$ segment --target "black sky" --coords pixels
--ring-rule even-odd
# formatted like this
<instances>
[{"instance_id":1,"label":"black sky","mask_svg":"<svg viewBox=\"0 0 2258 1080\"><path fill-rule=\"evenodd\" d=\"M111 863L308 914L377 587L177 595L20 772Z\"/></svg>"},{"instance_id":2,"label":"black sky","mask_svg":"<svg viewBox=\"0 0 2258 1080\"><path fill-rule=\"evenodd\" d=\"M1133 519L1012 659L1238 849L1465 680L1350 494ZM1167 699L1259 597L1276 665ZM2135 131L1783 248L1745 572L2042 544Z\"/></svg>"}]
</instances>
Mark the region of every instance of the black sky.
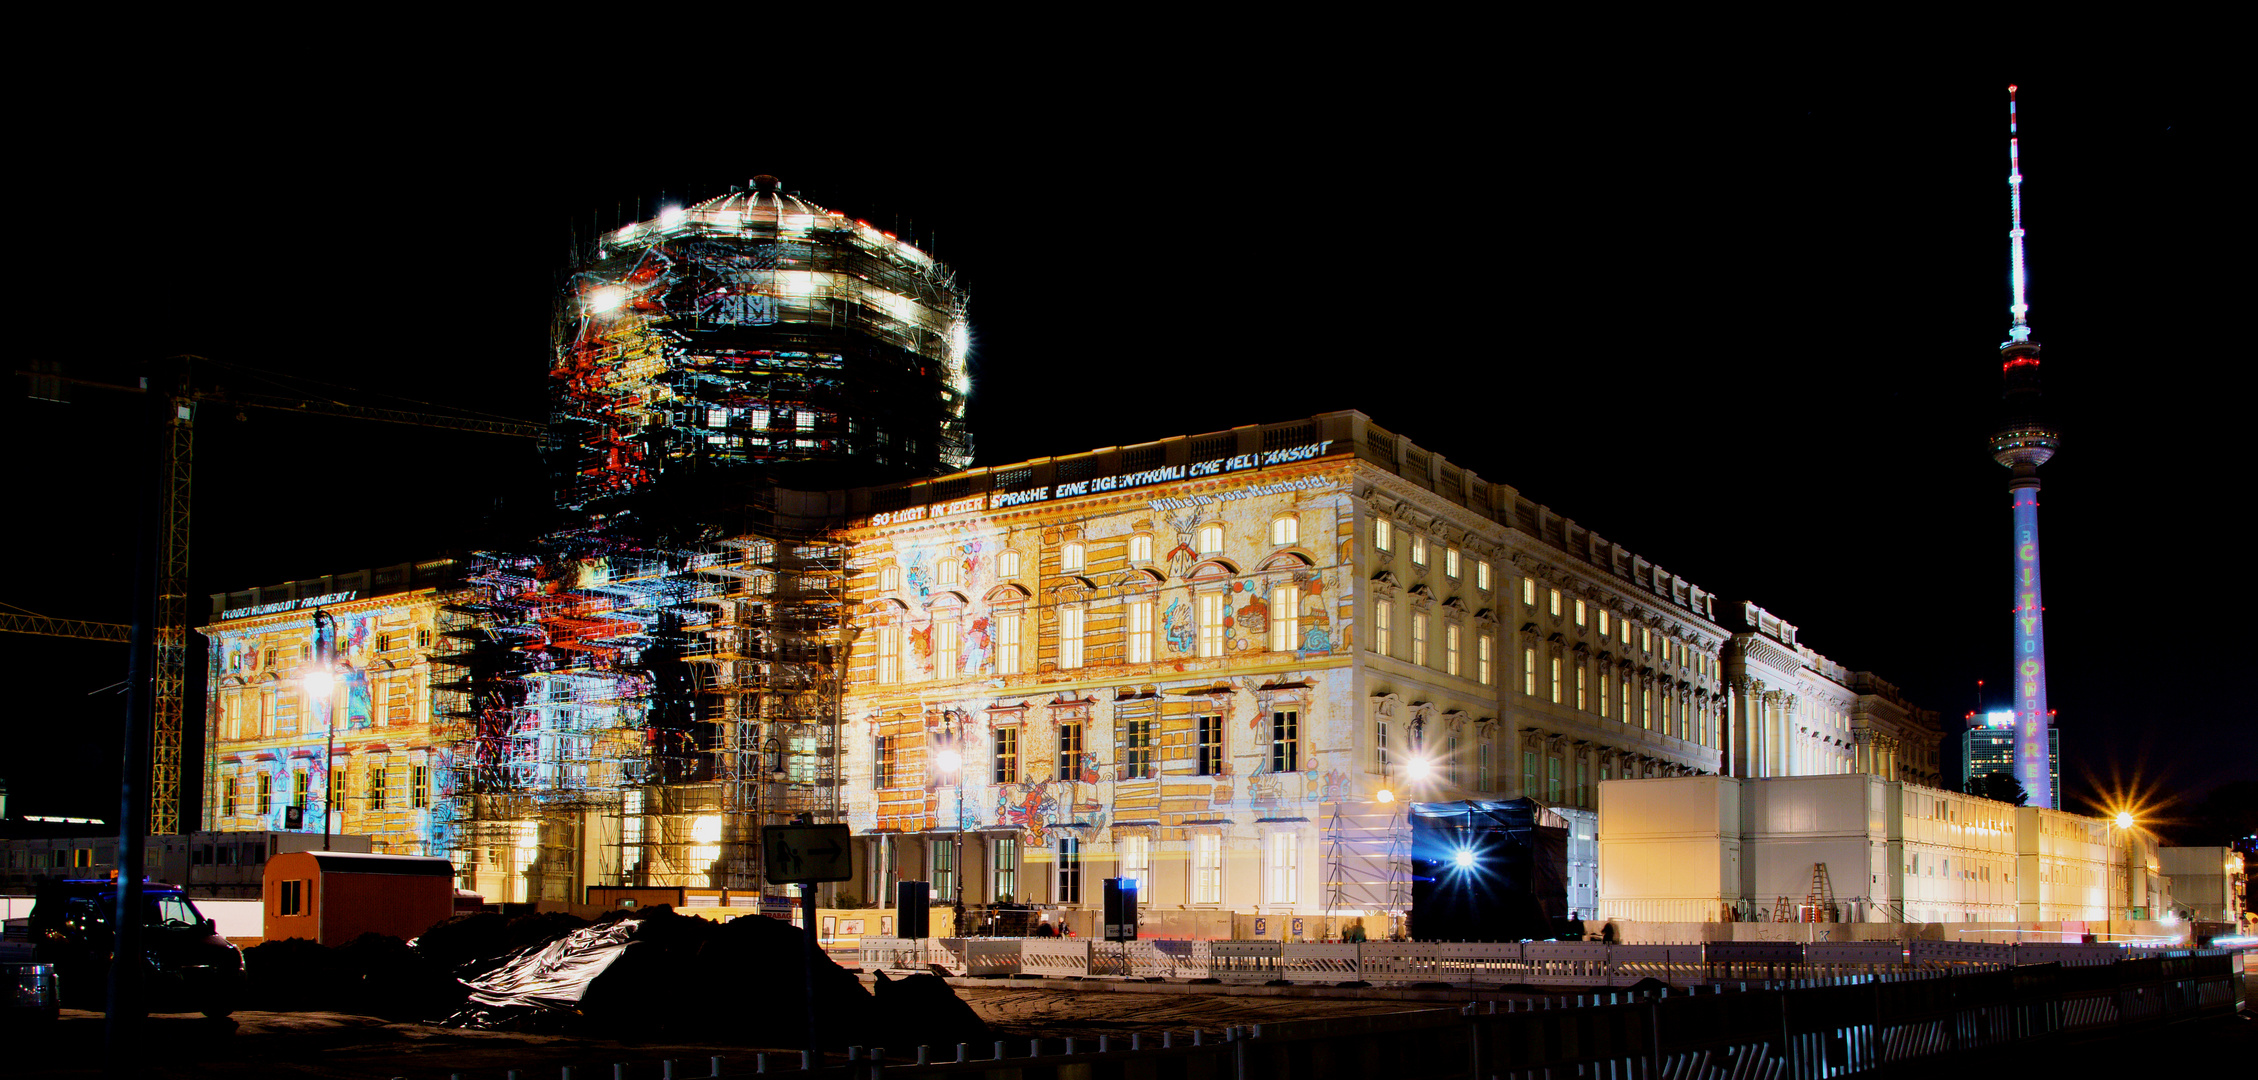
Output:
<instances>
[{"instance_id":1,"label":"black sky","mask_svg":"<svg viewBox=\"0 0 2258 1080\"><path fill-rule=\"evenodd\" d=\"M414 90L344 79L283 87L252 78L143 96L135 111L59 108L27 122L37 191L16 204L16 357L102 372L185 351L235 366L214 378L252 389L248 368L282 371L406 399L539 419L551 286L572 239L769 172L809 199L914 238L956 269L972 297L978 461L985 465L1350 407L1723 595L1772 609L1829 658L1888 677L1956 723L2009 661L2008 475L1987 457L2006 316L2005 83L2021 81L2033 314L2064 451L2043 472L2048 636L2072 808L2128 783L2165 798L2256 775L2239 672L2250 667L2210 592L2235 572L2232 446L2250 391L2232 259L2243 228L2202 194L2227 166L2228 112L2200 81L1986 67L1783 94L1779 78L1432 75L1406 60L1347 80L1316 65L1210 83L1048 72L888 99L664 90L587 105L556 89ZM529 446L399 428L208 412L197 423L195 595L415 558L475 543L497 497L538 504L542 480ZM88 391L69 407L24 400L20 379L0 409L10 448L6 602L50 615L125 621L130 587L129 404ZM11 730L0 760L16 812L112 814L120 696L93 692L122 678L122 648L10 635L1 641Z\"/></svg>"}]
</instances>

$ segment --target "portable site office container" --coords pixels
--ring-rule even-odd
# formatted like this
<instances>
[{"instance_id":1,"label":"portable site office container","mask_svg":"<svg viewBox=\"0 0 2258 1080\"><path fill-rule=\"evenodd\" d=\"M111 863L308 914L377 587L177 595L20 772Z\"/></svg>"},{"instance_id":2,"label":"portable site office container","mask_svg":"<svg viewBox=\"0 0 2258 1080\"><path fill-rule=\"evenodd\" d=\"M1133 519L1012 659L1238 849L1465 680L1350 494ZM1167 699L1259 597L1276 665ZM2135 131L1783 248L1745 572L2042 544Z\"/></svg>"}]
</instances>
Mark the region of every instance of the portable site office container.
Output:
<instances>
[{"instance_id":1,"label":"portable site office container","mask_svg":"<svg viewBox=\"0 0 2258 1080\"><path fill-rule=\"evenodd\" d=\"M264 881L265 939L301 938L332 946L344 944L367 932L411 939L453 914L455 903L453 865L445 858L310 851L280 853L267 862Z\"/></svg>"}]
</instances>

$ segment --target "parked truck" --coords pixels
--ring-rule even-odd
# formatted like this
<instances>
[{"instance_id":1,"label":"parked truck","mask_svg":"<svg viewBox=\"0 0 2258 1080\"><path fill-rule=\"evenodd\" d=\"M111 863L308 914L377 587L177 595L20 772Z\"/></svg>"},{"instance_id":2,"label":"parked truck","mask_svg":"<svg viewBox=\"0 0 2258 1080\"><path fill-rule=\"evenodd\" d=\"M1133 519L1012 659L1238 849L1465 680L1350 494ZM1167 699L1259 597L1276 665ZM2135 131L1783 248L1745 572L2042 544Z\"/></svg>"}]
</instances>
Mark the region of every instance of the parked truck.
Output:
<instances>
[{"instance_id":1,"label":"parked truck","mask_svg":"<svg viewBox=\"0 0 2258 1080\"><path fill-rule=\"evenodd\" d=\"M233 1011L245 985L242 955L195 906L178 886L145 881L142 887L144 991L148 1007L156 1011L199 1011L210 1017L225 1017ZM39 885L26 929L37 961L52 965L62 1005L73 1008L103 1009L114 938L118 882L114 880L50 880Z\"/></svg>"}]
</instances>

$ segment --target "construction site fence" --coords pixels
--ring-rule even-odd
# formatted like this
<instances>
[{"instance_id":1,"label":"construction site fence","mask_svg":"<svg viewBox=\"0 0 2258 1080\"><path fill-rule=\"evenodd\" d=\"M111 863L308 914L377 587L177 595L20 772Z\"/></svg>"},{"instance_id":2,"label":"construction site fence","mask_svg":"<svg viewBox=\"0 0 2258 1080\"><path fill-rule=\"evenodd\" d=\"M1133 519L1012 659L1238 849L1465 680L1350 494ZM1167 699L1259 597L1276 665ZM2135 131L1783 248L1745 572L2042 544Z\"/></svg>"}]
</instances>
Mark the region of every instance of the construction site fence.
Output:
<instances>
[{"instance_id":1,"label":"construction site fence","mask_svg":"<svg viewBox=\"0 0 2258 1080\"><path fill-rule=\"evenodd\" d=\"M1399 942L1319 943L1153 939L1119 942L1066 938L901 939L865 936L852 957L863 970L941 972L955 976L1213 980L1228 984L1274 984L1406 986L1552 985L1625 987L1650 978L1677 986L1966 968L2011 968L2050 964L2081 968L2170 952L2115 944L1937 942L1729 942L1630 945L1584 942Z\"/></svg>"},{"instance_id":2,"label":"construction site fence","mask_svg":"<svg viewBox=\"0 0 2258 1080\"><path fill-rule=\"evenodd\" d=\"M931 1077L1010 1077L1016 1080L1110 1080L1137 1077L1210 1077L1219 1080L1314 1080L1406 1076L1435 1080L1543 1080L1570 1076L1628 1078L1721 1077L1808 1080L1969 1064L1957 1055L2004 1049L2025 1041L2129 1036L2181 1021L2230 1018L2245 1008L2243 956L2222 950L2180 950L2095 964L1912 970L1634 993L1620 990L1380 1014L1258 1024L1215 1031L1144 1032L1085 1039L998 1040L989 1045L859 1047L819 1060L799 1052L613 1065L608 1076L668 1078L766 1076L868 1080ZM566 1068L566 1080L608 1075L603 1070Z\"/></svg>"}]
</instances>

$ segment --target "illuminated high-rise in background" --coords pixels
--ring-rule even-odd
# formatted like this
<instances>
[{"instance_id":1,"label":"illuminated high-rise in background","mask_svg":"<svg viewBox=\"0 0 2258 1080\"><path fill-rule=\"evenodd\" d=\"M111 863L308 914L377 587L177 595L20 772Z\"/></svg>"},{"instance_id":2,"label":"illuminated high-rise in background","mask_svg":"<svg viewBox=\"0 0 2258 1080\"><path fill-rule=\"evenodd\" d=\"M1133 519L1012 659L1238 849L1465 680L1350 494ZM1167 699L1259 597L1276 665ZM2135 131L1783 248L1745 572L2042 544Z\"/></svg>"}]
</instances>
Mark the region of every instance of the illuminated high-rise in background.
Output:
<instances>
[{"instance_id":1,"label":"illuminated high-rise in background","mask_svg":"<svg viewBox=\"0 0 2258 1080\"><path fill-rule=\"evenodd\" d=\"M925 252L870 225L780 191L776 178L763 175L744 189L601 234L574 267L560 301L552 348L549 455L559 506L580 508L693 472L710 481L716 468L758 464L788 483L894 480L949 472L969 464L972 444L964 425L969 337L964 298L949 270Z\"/></svg>"},{"instance_id":2,"label":"illuminated high-rise in background","mask_svg":"<svg viewBox=\"0 0 2258 1080\"><path fill-rule=\"evenodd\" d=\"M2028 318L2021 197L2022 183L2013 91L2010 86L2010 153L2012 322L2008 340L2001 345L2004 384L2002 425L1991 441L1994 459L2011 470L2014 566L2014 645L2015 775L2030 796L2030 806L2055 807L2055 790L2048 771L2051 715L2047 701L2038 517L2039 469L2059 447L2059 434L2043 420L2039 345L2033 338Z\"/></svg>"},{"instance_id":3,"label":"illuminated high-rise in background","mask_svg":"<svg viewBox=\"0 0 2258 1080\"><path fill-rule=\"evenodd\" d=\"M1969 726L1961 735L1962 786L1973 790L1975 781L1994 773L2019 774L2016 764L2017 734L2017 712L2011 709L2000 709L1969 715ZM2054 806L2060 806L2060 731L2049 728L2047 764L2049 783L2045 791ZM2037 805L2038 791L2026 787L2026 793L2032 797L2032 805Z\"/></svg>"}]
</instances>

